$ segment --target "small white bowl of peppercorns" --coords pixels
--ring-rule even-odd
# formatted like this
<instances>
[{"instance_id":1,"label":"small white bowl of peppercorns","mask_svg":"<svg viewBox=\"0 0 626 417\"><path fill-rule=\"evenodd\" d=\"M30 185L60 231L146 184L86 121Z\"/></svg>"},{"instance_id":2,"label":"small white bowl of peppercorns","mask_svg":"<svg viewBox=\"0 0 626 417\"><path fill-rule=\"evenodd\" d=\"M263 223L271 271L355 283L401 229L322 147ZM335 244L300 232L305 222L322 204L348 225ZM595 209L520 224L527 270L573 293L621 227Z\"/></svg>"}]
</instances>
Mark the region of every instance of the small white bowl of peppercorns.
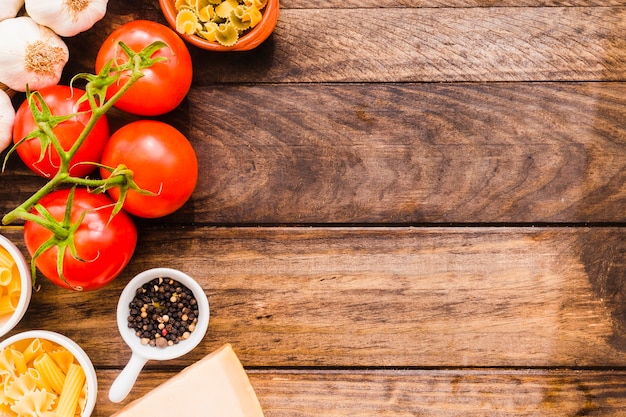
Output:
<instances>
[{"instance_id":1,"label":"small white bowl of peppercorns","mask_svg":"<svg viewBox=\"0 0 626 417\"><path fill-rule=\"evenodd\" d=\"M154 268L143 272L134 277L126 286L119 298L117 309L118 328L122 337L132 352L129 362L113 383L109 392L109 399L113 402L120 402L128 395L147 360L170 360L186 354L198 345L206 334L210 315L208 300L201 286L190 276L178 270L170 268Z\"/></svg>"}]
</instances>

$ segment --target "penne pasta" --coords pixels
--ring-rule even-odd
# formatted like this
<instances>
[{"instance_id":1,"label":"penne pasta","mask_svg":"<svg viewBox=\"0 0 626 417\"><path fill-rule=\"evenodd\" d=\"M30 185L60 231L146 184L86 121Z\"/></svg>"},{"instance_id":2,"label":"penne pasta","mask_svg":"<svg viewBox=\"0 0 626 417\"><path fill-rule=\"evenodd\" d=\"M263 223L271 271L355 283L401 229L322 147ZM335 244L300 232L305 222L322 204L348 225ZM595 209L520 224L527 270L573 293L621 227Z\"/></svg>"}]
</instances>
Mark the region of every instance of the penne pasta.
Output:
<instances>
[{"instance_id":1,"label":"penne pasta","mask_svg":"<svg viewBox=\"0 0 626 417\"><path fill-rule=\"evenodd\" d=\"M39 371L44 379L57 394L61 393L65 376L61 370L52 359L48 353L45 353L33 361L34 368Z\"/></svg>"},{"instance_id":2,"label":"penne pasta","mask_svg":"<svg viewBox=\"0 0 626 417\"><path fill-rule=\"evenodd\" d=\"M11 281L12 277L12 268L10 267L0 266L0 286L8 286Z\"/></svg>"},{"instance_id":3,"label":"penne pasta","mask_svg":"<svg viewBox=\"0 0 626 417\"><path fill-rule=\"evenodd\" d=\"M65 379L60 397L54 415L56 417L73 417L75 414L83 386L86 378L83 370L78 364L72 364L69 368Z\"/></svg>"},{"instance_id":4,"label":"penne pasta","mask_svg":"<svg viewBox=\"0 0 626 417\"><path fill-rule=\"evenodd\" d=\"M44 347L42 344L40 339L35 338L22 349L18 346L15 347L15 349L20 350L23 354L28 364L30 362L40 354L44 352Z\"/></svg>"},{"instance_id":5,"label":"penne pasta","mask_svg":"<svg viewBox=\"0 0 626 417\"><path fill-rule=\"evenodd\" d=\"M60 349L62 350L57 350L49 352L50 357L54 360L55 363L59 366L63 373L67 374L68 371L71 364L74 363L74 357L68 350Z\"/></svg>"},{"instance_id":6,"label":"penne pasta","mask_svg":"<svg viewBox=\"0 0 626 417\"><path fill-rule=\"evenodd\" d=\"M8 252L5 248L1 247L0 248L0 267L2 267L10 269L15 262L11 255Z\"/></svg>"},{"instance_id":7,"label":"penne pasta","mask_svg":"<svg viewBox=\"0 0 626 417\"><path fill-rule=\"evenodd\" d=\"M8 294L4 294L4 296L0 297L0 316L12 314L15 310L17 306L17 302L19 298L16 300L14 296Z\"/></svg>"},{"instance_id":8,"label":"penne pasta","mask_svg":"<svg viewBox=\"0 0 626 417\"><path fill-rule=\"evenodd\" d=\"M28 370L28 374L30 374L38 389L42 390L46 390L48 392L52 393L53 391L52 387L50 386L44 378L42 378L41 374L37 369L33 368L29 368Z\"/></svg>"},{"instance_id":9,"label":"penne pasta","mask_svg":"<svg viewBox=\"0 0 626 417\"><path fill-rule=\"evenodd\" d=\"M12 314L16 310L20 296L20 289L21 285L19 272L15 261L3 247L0 247L0 317Z\"/></svg>"},{"instance_id":10,"label":"penne pasta","mask_svg":"<svg viewBox=\"0 0 626 417\"><path fill-rule=\"evenodd\" d=\"M44 416L49 417L79 417L86 401L87 391L86 377L83 369L78 363L72 353L60 346L47 340L35 339L18 342L0 351L0 417Z\"/></svg>"}]
</instances>

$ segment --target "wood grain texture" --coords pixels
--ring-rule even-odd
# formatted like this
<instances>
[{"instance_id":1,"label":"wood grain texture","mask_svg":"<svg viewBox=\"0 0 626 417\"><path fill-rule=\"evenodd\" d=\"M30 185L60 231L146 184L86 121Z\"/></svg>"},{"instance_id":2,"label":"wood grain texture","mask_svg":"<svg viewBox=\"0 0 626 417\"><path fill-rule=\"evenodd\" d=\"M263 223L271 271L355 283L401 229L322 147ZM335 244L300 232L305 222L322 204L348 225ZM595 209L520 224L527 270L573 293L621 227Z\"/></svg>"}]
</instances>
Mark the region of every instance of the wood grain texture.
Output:
<instances>
[{"instance_id":1,"label":"wood grain texture","mask_svg":"<svg viewBox=\"0 0 626 417\"><path fill-rule=\"evenodd\" d=\"M209 331L199 347L181 358L162 363L148 362L128 403L226 342L232 344L247 370L267 417L342 416L613 416L626 414L626 251L625 216L626 4L623 0L363 0L283 0L280 20L272 37L255 51L217 55L191 48L195 75L192 89L180 108L159 118L184 131L196 149L200 164L200 181L192 199L179 212L159 220L137 220L140 236L135 256L121 276L108 287L93 293L70 293L41 278L28 313L13 333L39 327L69 335L86 350L96 367L100 386L95 417L109 416L120 408L106 399L109 387L131 355L116 329L115 310L119 294L130 277L151 267L171 266L199 279L212 305ZM163 20L156 0L111 1L105 18L90 31L67 40L72 58L63 76L66 82L75 72L92 71L96 48L115 27L135 19ZM14 157L0 176L0 214L16 206L43 183ZM0 231L24 249L21 226L0 227ZM110 116L114 129L136 118L115 110Z\"/></svg>"},{"instance_id":2,"label":"wood grain texture","mask_svg":"<svg viewBox=\"0 0 626 417\"><path fill-rule=\"evenodd\" d=\"M187 135L197 150L201 178L192 199L184 208L162 222L206 224L330 224L519 223L625 222L626 126L625 83L575 83L393 84L220 86L193 88L183 106L163 118ZM0 187L0 207L3 214L19 204L42 184L14 155L1 179L12 183L15 187ZM110 115L114 129L132 118L119 112Z\"/></svg>"},{"instance_id":3,"label":"wood grain texture","mask_svg":"<svg viewBox=\"0 0 626 417\"><path fill-rule=\"evenodd\" d=\"M321 9L293 9L283 8L274 35L258 48L247 53L217 54L191 47L195 67L194 82L198 85L229 83L391 82L573 81L625 81L626 72L621 64L626 58L626 40L620 35L626 31L626 7L507 7L432 8L400 8ZM140 13L126 8L114 9L98 24L97 29L67 40L75 54L67 70L70 74L92 68L96 52L93 44L99 45L109 31L127 21L137 19ZM147 17L163 22L163 17L146 5ZM358 24L326 24L330 13L337 22L358 21Z\"/></svg>"},{"instance_id":4,"label":"wood grain texture","mask_svg":"<svg viewBox=\"0 0 626 417\"><path fill-rule=\"evenodd\" d=\"M496 369L474 370L383 370L377 371L249 370L248 375L267 417L346 416L376 417L381 416L423 416L460 417L489 415L558 417L565 416L615 416L626 412L626 394L623 382L626 375L623 371L529 370L500 370ZM120 407L102 399L116 375L115 371L104 370L99 373L101 398L98 402L93 417L102 417L110 415ZM125 403L141 395L175 373L146 371L139 379L135 388Z\"/></svg>"},{"instance_id":5,"label":"wood grain texture","mask_svg":"<svg viewBox=\"0 0 626 417\"><path fill-rule=\"evenodd\" d=\"M620 228L418 228L220 228L170 229L166 231L143 229L136 254L126 271L111 285L95 293L78 294L55 288L41 277L42 290L34 295L31 309L17 330L43 327L67 334L83 346L98 367L119 367L130 356L115 327L115 309L118 294L130 277L143 270L160 265L181 269L200 281L208 296L212 312L209 330L204 343L174 365L196 360L225 342L233 343L247 367L490 367L587 367L624 366L626 346L624 335L623 281L625 260L624 231ZM59 306L71 320L58 320ZM6 231L17 241L20 230ZM104 328L94 327L94 321L109 324Z\"/></svg>"}]
</instances>

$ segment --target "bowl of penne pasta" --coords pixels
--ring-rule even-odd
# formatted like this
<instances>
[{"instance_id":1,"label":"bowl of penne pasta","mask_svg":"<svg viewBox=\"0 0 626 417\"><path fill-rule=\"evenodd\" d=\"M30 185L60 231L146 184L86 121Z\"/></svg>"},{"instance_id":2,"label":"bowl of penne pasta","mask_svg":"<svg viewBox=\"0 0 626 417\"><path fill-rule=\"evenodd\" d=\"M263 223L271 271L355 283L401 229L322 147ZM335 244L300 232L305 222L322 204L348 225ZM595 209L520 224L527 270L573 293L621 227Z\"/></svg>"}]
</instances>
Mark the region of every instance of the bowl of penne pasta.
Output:
<instances>
[{"instance_id":1,"label":"bowl of penne pasta","mask_svg":"<svg viewBox=\"0 0 626 417\"><path fill-rule=\"evenodd\" d=\"M32 291L32 285L30 269L22 253L9 239L4 236L0 235L0 338L12 330L19 322L27 311L31 299Z\"/></svg>"},{"instance_id":2,"label":"bowl of penne pasta","mask_svg":"<svg viewBox=\"0 0 626 417\"><path fill-rule=\"evenodd\" d=\"M0 405L0 415L9 417L51 415L58 417L90 417L95 407L98 388L96 372L90 359L81 347L69 338L56 332L41 330L31 330L16 334L0 342L0 361L6 369L6 378L0 378L0 392L4 392L3 401Z\"/></svg>"},{"instance_id":3,"label":"bowl of penne pasta","mask_svg":"<svg viewBox=\"0 0 626 417\"><path fill-rule=\"evenodd\" d=\"M246 51L255 48L265 41L272 33L276 27L279 14L279 0L159 0L161 9L170 26L185 40L191 44L200 48L211 51Z\"/></svg>"}]
</instances>

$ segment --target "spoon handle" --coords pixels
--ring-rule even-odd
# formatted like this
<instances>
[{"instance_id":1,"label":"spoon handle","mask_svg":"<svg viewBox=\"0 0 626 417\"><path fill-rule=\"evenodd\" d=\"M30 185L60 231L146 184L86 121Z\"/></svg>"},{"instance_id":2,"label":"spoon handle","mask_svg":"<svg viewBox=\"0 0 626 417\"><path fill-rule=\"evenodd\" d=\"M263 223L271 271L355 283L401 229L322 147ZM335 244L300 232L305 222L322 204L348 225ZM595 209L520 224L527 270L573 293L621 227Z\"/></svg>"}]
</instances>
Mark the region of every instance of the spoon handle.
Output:
<instances>
[{"instance_id":1,"label":"spoon handle","mask_svg":"<svg viewBox=\"0 0 626 417\"><path fill-rule=\"evenodd\" d=\"M133 353L128 363L113 383L109 391L109 400L115 403L118 403L124 400L134 385L137 378L147 361L147 359L135 353Z\"/></svg>"}]
</instances>

